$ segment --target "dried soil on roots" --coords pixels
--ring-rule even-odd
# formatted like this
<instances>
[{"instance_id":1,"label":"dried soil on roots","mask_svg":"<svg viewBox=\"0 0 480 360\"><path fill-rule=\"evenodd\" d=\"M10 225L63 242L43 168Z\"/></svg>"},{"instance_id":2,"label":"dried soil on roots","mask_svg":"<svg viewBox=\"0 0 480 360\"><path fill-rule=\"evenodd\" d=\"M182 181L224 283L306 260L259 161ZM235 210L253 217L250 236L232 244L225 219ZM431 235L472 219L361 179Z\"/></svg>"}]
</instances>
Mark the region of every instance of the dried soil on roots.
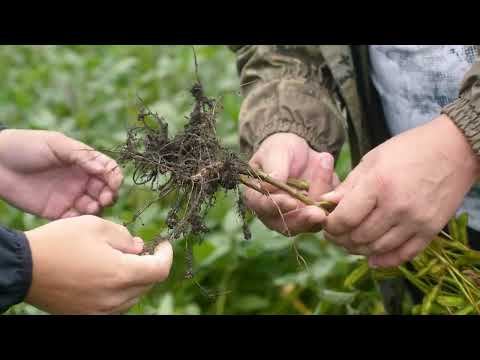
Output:
<instances>
[{"instance_id":1,"label":"dried soil on roots","mask_svg":"<svg viewBox=\"0 0 480 360\"><path fill-rule=\"evenodd\" d=\"M133 165L134 170L133 177L134 183L139 186L148 185L155 194L155 199L134 215L133 222L151 205L174 192L176 200L169 210L166 222L168 229L168 235L160 235L150 246L148 253L162 240L173 240L184 238L200 241L209 230L205 223L207 212L214 205L216 194L220 191L233 191L237 193L239 215L243 221L244 238L248 239L252 236L245 221L246 211L240 192L241 174L251 174L252 170L237 154L222 146L216 134L216 119L220 106L216 99L206 97L201 82L196 82L190 91L195 101L193 109L183 130L172 137L169 133L167 120L145 107L142 108L138 117L138 126L128 130L126 142L118 151L118 160L121 165ZM188 246L187 262L191 262L186 277L192 277L191 260L191 240Z\"/></svg>"}]
</instances>

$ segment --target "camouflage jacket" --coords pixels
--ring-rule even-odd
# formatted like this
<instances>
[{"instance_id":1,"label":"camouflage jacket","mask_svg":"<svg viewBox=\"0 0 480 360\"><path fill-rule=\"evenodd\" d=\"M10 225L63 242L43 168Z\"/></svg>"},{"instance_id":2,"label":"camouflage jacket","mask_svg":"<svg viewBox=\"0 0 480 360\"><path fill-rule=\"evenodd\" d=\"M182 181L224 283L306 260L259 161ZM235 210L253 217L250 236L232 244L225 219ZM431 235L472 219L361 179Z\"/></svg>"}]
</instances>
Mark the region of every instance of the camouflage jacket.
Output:
<instances>
[{"instance_id":1,"label":"camouflage jacket","mask_svg":"<svg viewBox=\"0 0 480 360\"><path fill-rule=\"evenodd\" d=\"M336 157L347 138L349 140L353 165L357 164L365 153L390 137L378 95L370 79L369 69L370 65L368 46L364 45L239 45L230 47L236 54L244 99L240 113L240 142L243 151L251 155L263 140L270 135L277 132L292 132L306 139L311 147L319 151L328 151ZM447 114L463 132L476 153L480 155L480 62L477 61L465 76L458 99L444 108L442 112Z\"/></svg>"}]
</instances>

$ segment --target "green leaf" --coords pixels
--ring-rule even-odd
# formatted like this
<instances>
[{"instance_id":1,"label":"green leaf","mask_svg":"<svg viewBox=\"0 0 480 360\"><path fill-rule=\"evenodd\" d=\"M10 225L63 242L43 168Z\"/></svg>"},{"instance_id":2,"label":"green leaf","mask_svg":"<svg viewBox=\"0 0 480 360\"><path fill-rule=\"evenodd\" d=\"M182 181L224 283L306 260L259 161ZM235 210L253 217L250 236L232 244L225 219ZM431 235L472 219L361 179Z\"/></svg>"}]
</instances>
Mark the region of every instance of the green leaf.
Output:
<instances>
[{"instance_id":1,"label":"green leaf","mask_svg":"<svg viewBox=\"0 0 480 360\"><path fill-rule=\"evenodd\" d=\"M252 294L248 294L240 297L240 298L235 299L235 308L243 312L253 312L261 310L266 308L269 306L269 302L266 298L256 295Z\"/></svg>"}]
</instances>

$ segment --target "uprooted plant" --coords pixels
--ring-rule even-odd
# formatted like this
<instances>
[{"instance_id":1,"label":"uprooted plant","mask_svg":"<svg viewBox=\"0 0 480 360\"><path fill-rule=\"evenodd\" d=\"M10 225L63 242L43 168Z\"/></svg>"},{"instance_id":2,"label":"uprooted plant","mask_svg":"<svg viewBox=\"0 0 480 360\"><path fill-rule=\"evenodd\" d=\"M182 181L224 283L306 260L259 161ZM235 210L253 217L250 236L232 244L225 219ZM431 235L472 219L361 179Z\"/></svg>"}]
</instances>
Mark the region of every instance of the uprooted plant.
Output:
<instances>
[{"instance_id":1,"label":"uprooted plant","mask_svg":"<svg viewBox=\"0 0 480 360\"><path fill-rule=\"evenodd\" d=\"M148 252L161 241L185 238L187 242L187 278L193 277L192 260L192 240L201 241L203 235L209 231L204 220L209 210L214 204L216 194L220 191L233 191L237 193L237 202L239 215L243 222L243 237L248 240L251 236L246 219L246 208L240 192L241 183L267 196L268 192L262 185L263 181L273 185L308 205L316 204L328 210L328 203L317 203L309 199L301 188L305 186L302 181L291 179L286 183L279 182L258 169L252 168L234 152L222 146L216 132L216 120L220 107L219 100L205 96L201 82L197 81L190 90L195 102L193 109L183 130L172 136L170 135L167 120L143 106L138 116L138 126L128 130L126 141L116 153L120 165L134 165L133 180L136 185L149 185L155 195L154 199L134 215L132 222L136 220L149 206L173 193L175 194L175 200L169 211L166 222L169 231L169 235L159 235L149 246Z\"/></svg>"}]
</instances>

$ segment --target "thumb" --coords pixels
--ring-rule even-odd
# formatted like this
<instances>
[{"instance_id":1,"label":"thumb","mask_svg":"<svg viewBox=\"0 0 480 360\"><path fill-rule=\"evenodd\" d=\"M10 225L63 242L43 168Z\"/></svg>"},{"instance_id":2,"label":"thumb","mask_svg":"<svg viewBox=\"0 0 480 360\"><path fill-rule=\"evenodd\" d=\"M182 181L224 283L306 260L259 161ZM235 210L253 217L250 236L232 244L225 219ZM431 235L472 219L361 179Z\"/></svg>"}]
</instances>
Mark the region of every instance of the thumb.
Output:
<instances>
[{"instance_id":1,"label":"thumb","mask_svg":"<svg viewBox=\"0 0 480 360\"><path fill-rule=\"evenodd\" d=\"M264 149L261 154L254 156L250 162L250 164L253 168L260 169L272 178L285 183L289 177L291 162L291 156L287 150L275 148ZM279 190L275 187L263 182L262 187L271 193Z\"/></svg>"},{"instance_id":2,"label":"thumb","mask_svg":"<svg viewBox=\"0 0 480 360\"><path fill-rule=\"evenodd\" d=\"M105 170L100 161L96 160L102 155L89 146L81 142L59 133L53 133L51 137L48 140L49 147L56 157L65 164L72 165L77 164L92 174L96 175L101 174Z\"/></svg>"},{"instance_id":3,"label":"thumb","mask_svg":"<svg viewBox=\"0 0 480 360\"><path fill-rule=\"evenodd\" d=\"M143 250L144 244L143 240L139 237L133 237L130 233L127 228L119 224L111 223L110 226L113 226L117 228L111 228L110 236L106 237L106 241L112 248L122 252L122 253L135 254L140 254Z\"/></svg>"},{"instance_id":4,"label":"thumb","mask_svg":"<svg viewBox=\"0 0 480 360\"><path fill-rule=\"evenodd\" d=\"M148 285L163 281L168 277L173 261L173 249L169 241L163 241L156 247L153 255L147 255L141 256L130 254L124 254L127 265L133 273L133 283L140 285Z\"/></svg>"},{"instance_id":5,"label":"thumb","mask_svg":"<svg viewBox=\"0 0 480 360\"><path fill-rule=\"evenodd\" d=\"M343 182L339 184L338 183L339 181L338 176L334 175L332 177L332 187L334 182L339 185L332 191L331 191L321 196L321 201L328 201L333 203L338 204L344 196L346 192L353 188L356 184L358 180L359 176L358 168L355 168L347 177Z\"/></svg>"},{"instance_id":6,"label":"thumb","mask_svg":"<svg viewBox=\"0 0 480 360\"><path fill-rule=\"evenodd\" d=\"M316 200L320 198L322 194L332 190L333 188L334 163L334 159L332 155L328 153L324 152L325 153L315 153L315 154L310 162L310 166L312 167L312 172L310 176L311 182L309 191L309 195L311 198Z\"/></svg>"}]
</instances>

